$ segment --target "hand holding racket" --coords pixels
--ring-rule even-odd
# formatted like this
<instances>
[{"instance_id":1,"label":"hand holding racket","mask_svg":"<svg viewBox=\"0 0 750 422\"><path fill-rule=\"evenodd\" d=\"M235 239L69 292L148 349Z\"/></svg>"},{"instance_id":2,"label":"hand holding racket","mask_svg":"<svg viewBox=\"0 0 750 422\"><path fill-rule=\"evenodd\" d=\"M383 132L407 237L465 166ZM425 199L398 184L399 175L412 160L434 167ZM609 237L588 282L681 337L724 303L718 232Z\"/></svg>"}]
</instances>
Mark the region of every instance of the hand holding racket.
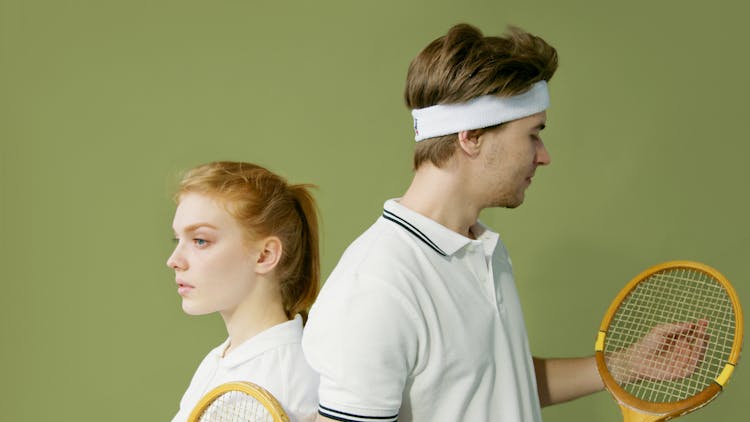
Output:
<instances>
[{"instance_id":1,"label":"hand holding racket","mask_svg":"<svg viewBox=\"0 0 750 422\"><path fill-rule=\"evenodd\" d=\"M700 408L718 395L726 384L738 360L742 342L742 315L738 297L726 278L713 268L695 262L675 261L655 266L638 275L621 291L610 306L602 322L596 344L596 359L598 368L605 385L619 403L625 421L641 421L646 422L667 420Z\"/></svg>"},{"instance_id":2,"label":"hand holding racket","mask_svg":"<svg viewBox=\"0 0 750 422\"><path fill-rule=\"evenodd\" d=\"M642 380L674 381L693 374L704 355L710 338L706 333L708 321L701 320L696 323L690 322L661 324L653 328L641 339L626 349L610 353L606 358L607 366L614 378L625 384Z\"/></svg>"},{"instance_id":3,"label":"hand holding racket","mask_svg":"<svg viewBox=\"0 0 750 422\"><path fill-rule=\"evenodd\" d=\"M208 392L195 407L188 418L188 422L289 422L289 419L279 402L268 391L257 385L249 382L232 382L223 384Z\"/></svg>"}]
</instances>

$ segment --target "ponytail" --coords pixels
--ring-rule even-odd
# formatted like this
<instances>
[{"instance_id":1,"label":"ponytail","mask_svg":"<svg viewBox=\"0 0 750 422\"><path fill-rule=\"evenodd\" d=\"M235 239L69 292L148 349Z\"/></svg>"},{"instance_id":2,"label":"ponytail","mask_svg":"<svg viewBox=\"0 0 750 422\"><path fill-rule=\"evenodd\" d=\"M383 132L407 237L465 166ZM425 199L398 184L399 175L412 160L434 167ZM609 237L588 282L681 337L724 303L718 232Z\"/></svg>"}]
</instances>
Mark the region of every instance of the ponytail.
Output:
<instances>
[{"instance_id":1,"label":"ponytail","mask_svg":"<svg viewBox=\"0 0 750 422\"><path fill-rule=\"evenodd\" d=\"M320 262L317 209L313 198L309 190L313 185L290 185L288 188L295 201L301 224L299 264L298 275L295 283L294 294L288 294L288 301L285 297L285 306L288 302L289 307L287 311L289 315L300 314L305 322L309 310L316 298L320 283ZM285 283L282 282L282 296L285 296Z\"/></svg>"},{"instance_id":2,"label":"ponytail","mask_svg":"<svg viewBox=\"0 0 750 422\"><path fill-rule=\"evenodd\" d=\"M315 186L306 184L289 185L284 178L258 165L239 162L213 162L190 170L184 177L179 187L176 198L185 193L193 192L212 196L224 203L228 212L246 229L249 239L276 235L282 242L282 256L275 270L285 312L289 320L299 313L306 322L308 312L316 298L320 282L320 263L317 206L309 190Z\"/></svg>"}]
</instances>

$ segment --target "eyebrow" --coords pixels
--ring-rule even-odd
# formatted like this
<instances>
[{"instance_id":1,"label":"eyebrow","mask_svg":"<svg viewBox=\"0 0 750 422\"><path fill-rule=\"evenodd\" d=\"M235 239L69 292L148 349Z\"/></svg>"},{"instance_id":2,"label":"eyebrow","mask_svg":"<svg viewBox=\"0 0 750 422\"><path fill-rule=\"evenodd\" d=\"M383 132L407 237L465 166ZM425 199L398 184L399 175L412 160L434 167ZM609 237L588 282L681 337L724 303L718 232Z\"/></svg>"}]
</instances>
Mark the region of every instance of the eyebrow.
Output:
<instances>
[{"instance_id":1,"label":"eyebrow","mask_svg":"<svg viewBox=\"0 0 750 422\"><path fill-rule=\"evenodd\" d=\"M187 226L182 230L185 232L192 232L196 231L201 228L207 228L215 230L218 230L218 228L210 223L205 223L201 222L199 223L192 224L188 226Z\"/></svg>"},{"instance_id":2,"label":"eyebrow","mask_svg":"<svg viewBox=\"0 0 750 422\"><path fill-rule=\"evenodd\" d=\"M546 128L546 124L544 123L540 123L534 128L537 130L541 131L545 129Z\"/></svg>"}]
</instances>

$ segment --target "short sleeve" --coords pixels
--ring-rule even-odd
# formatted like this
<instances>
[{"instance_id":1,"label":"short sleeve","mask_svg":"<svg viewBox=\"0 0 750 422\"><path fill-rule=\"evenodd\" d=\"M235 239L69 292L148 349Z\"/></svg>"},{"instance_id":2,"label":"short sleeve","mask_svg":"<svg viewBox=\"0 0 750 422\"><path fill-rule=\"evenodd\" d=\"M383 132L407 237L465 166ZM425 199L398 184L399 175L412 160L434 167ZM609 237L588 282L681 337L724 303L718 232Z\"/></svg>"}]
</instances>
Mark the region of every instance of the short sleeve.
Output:
<instances>
[{"instance_id":1,"label":"short sleeve","mask_svg":"<svg viewBox=\"0 0 750 422\"><path fill-rule=\"evenodd\" d=\"M418 349L418 330L416 312L413 302L392 283L370 276L356 274L348 279L328 280L310 314L303 337L303 350L312 368L320 374L320 414L330 418L345 421L393 421L397 419L406 381L415 366Z\"/></svg>"}]
</instances>

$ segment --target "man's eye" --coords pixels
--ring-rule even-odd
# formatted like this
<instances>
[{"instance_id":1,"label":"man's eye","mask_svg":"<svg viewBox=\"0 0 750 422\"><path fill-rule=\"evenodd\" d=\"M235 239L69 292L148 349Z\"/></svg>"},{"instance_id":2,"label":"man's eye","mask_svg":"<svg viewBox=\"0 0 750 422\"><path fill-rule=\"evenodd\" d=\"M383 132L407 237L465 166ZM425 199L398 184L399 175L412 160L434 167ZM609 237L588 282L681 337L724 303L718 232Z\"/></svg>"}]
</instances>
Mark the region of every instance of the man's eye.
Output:
<instances>
[{"instance_id":1,"label":"man's eye","mask_svg":"<svg viewBox=\"0 0 750 422\"><path fill-rule=\"evenodd\" d=\"M203 239L197 238L195 239L193 239L195 245L201 247L207 246L209 242Z\"/></svg>"}]
</instances>

